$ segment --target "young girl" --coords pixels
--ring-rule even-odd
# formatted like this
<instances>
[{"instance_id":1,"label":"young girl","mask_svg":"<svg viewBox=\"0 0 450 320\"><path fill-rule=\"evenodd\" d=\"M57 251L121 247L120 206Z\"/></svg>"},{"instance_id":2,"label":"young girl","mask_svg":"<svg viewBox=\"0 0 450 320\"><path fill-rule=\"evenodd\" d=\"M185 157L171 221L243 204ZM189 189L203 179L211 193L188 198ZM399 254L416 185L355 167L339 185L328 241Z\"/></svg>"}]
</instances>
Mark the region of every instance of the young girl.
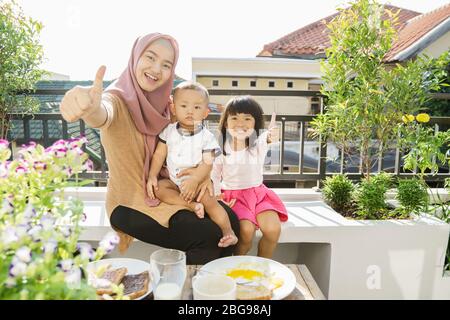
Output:
<instances>
[{"instance_id":1,"label":"young girl","mask_svg":"<svg viewBox=\"0 0 450 320\"><path fill-rule=\"evenodd\" d=\"M280 221L287 221L287 211L284 205L277 195L263 184L263 166L269 143L278 139L278 128L274 127L273 120L267 131L263 131L264 125L262 108L251 96L239 96L229 101L222 115L219 126L223 153L215 159L212 175L216 196L220 195L222 200L231 207L240 220L240 235L236 253L240 255L246 255L251 248L252 242L256 229L260 228L263 235L258 245L258 256L271 258L278 242L281 227Z\"/></svg>"}]
</instances>

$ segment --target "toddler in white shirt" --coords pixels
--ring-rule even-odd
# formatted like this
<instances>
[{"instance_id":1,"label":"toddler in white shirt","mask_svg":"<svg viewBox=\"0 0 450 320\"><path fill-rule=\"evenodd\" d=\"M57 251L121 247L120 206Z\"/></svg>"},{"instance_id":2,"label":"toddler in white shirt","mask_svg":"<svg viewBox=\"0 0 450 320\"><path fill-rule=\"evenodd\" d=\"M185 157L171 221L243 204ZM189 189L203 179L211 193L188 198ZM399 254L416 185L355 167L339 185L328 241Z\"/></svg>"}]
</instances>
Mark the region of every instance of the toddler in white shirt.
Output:
<instances>
[{"instance_id":1,"label":"toddler in white shirt","mask_svg":"<svg viewBox=\"0 0 450 320\"><path fill-rule=\"evenodd\" d=\"M159 141L152 158L147 186L148 194L151 199L157 198L166 203L176 205L184 205L192 209L199 218L204 218L205 211L212 220L221 228L223 235L218 244L219 247L226 247L236 244L238 240L231 227L229 219L225 210L218 202L215 197L210 196L208 192L203 195L200 202L186 201L180 195L180 189L189 199L194 199L198 193L197 187L199 182L191 177L187 180L178 178L178 173L184 169L196 167L202 165L208 170L207 174L209 178L215 156L220 155L220 148L213 134L202 126L202 121L207 117L209 96L207 90L201 84L190 82L183 82L174 89L174 103L171 109L172 113L176 116L177 122L168 125L159 135ZM158 181L157 177L163 165L166 160L170 178Z\"/></svg>"}]
</instances>

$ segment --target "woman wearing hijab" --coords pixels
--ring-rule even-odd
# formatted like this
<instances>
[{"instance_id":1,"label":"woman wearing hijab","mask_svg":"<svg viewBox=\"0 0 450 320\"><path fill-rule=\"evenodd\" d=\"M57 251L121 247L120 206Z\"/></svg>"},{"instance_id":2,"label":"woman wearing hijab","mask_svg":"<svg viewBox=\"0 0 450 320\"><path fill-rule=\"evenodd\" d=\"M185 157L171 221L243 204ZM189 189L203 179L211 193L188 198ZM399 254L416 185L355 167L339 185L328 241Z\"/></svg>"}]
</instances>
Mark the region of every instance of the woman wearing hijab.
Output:
<instances>
[{"instance_id":1,"label":"woman wearing hijab","mask_svg":"<svg viewBox=\"0 0 450 320\"><path fill-rule=\"evenodd\" d=\"M60 110L63 118L70 123L81 118L91 127L100 129L101 141L105 151L109 169L106 202L106 208L112 227L118 231L121 241L119 247L122 253L127 249L133 238L163 247L178 249L186 252L187 264L202 264L222 256L231 255L234 247L221 248L216 246L222 234L220 228L207 217L200 219L185 207L163 203L157 205L148 197L146 187L151 157L155 149L158 135L170 121L169 116L170 98L178 55L178 44L171 36L154 33L139 38L135 41L127 67L117 80L112 83L103 93L102 83L106 68L99 67L92 87L75 87L66 93L61 103ZM209 181L209 171L201 166L189 172L189 179L195 179L204 192L206 185ZM239 233L239 222L230 208L222 204L228 214L235 233ZM161 171L160 176L164 177L168 173Z\"/></svg>"}]
</instances>

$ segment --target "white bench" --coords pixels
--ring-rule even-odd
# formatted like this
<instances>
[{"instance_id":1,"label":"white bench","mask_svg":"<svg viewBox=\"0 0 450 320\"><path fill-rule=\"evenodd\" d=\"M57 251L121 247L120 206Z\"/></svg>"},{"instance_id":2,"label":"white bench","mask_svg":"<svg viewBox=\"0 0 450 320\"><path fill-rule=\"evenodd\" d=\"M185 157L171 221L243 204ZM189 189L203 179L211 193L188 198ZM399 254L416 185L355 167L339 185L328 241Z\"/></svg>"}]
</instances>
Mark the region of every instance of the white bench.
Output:
<instances>
[{"instance_id":1,"label":"white bench","mask_svg":"<svg viewBox=\"0 0 450 320\"><path fill-rule=\"evenodd\" d=\"M450 277L443 276L443 267L450 230L450 226L435 218L427 216L412 220L387 220L383 221L353 220L346 219L324 204L319 193L309 189L273 189L285 203L289 214L289 220L282 224L282 231L274 258L284 263L306 264L324 294L330 299L450 299ZM111 231L104 207L106 188L81 188L78 192L71 190L66 195L78 196L84 201L87 218L84 224L86 228L80 239L98 242L106 232ZM148 244L139 243L134 252L144 249L144 256L148 257ZM256 253L255 247L251 253Z\"/></svg>"}]
</instances>

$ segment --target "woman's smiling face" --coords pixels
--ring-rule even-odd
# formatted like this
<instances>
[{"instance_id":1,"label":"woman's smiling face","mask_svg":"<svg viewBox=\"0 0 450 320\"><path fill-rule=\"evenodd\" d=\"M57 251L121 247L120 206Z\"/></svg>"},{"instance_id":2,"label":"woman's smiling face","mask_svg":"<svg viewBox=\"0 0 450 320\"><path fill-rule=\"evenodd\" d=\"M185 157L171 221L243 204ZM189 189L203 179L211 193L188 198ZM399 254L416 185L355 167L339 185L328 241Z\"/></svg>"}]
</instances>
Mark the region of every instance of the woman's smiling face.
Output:
<instances>
[{"instance_id":1,"label":"woman's smiling face","mask_svg":"<svg viewBox=\"0 0 450 320\"><path fill-rule=\"evenodd\" d=\"M149 92L154 91L168 81L172 74L173 64L175 57L174 49L172 47L169 41L165 39L158 39L150 44L144 51L138 61L135 72L137 81L142 90Z\"/></svg>"}]
</instances>

